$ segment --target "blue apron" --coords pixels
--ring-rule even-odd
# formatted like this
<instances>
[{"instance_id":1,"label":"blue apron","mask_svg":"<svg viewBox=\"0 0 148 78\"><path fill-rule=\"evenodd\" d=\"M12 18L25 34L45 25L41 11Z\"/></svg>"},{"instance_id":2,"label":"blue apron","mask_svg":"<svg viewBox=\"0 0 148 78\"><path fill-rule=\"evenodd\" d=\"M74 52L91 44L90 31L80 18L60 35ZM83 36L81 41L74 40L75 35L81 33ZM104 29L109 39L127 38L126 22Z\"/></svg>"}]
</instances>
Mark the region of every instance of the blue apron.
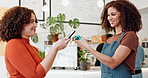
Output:
<instances>
[{"instance_id":1,"label":"blue apron","mask_svg":"<svg viewBox=\"0 0 148 78\"><path fill-rule=\"evenodd\" d=\"M101 64L101 78L132 78L132 76L130 72L129 70L128 72L128 70L123 63L123 62L116 67L117 68L112 69L102 63ZM122 33L117 41L113 41L110 45L110 43L104 43L103 49L102 49L101 53L111 57L113 56L116 50L120 44L120 39L121 41L123 34L124 36L124 32L122 32Z\"/></svg>"}]
</instances>

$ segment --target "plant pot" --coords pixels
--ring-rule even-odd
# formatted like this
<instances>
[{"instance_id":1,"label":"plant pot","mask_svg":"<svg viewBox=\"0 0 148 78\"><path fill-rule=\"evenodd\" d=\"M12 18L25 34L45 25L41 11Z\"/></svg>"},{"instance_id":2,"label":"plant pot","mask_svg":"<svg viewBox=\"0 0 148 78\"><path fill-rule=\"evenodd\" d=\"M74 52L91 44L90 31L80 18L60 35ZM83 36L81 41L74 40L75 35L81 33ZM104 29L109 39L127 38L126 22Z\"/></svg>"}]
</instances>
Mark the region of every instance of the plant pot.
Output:
<instances>
[{"instance_id":1,"label":"plant pot","mask_svg":"<svg viewBox=\"0 0 148 78\"><path fill-rule=\"evenodd\" d=\"M52 36L51 41L54 42L58 41L58 34L56 34Z\"/></svg>"},{"instance_id":2,"label":"plant pot","mask_svg":"<svg viewBox=\"0 0 148 78\"><path fill-rule=\"evenodd\" d=\"M89 62L80 62L80 69L83 70L90 70L91 66L91 63Z\"/></svg>"},{"instance_id":3,"label":"plant pot","mask_svg":"<svg viewBox=\"0 0 148 78\"><path fill-rule=\"evenodd\" d=\"M80 69L83 70L87 70L87 62L80 62Z\"/></svg>"},{"instance_id":4,"label":"plant pot","mask_svg":"<svg viewBox=\"0 0 148 78\"><path fill-rule=\"evenodd\" d=\"M52 41L44 41L44 45L52 45Z\"/></svg>"},{"instance_id":5,"label":"plant pot","mask_svg":"<svg viewBox=\"0 0 148 78\"><path fill-rule=\"evenodd\" d=\"M91 63L89 62L88 61L86 66L87 70L90 70L91 66Z\"/></svg>"}]
</instances>

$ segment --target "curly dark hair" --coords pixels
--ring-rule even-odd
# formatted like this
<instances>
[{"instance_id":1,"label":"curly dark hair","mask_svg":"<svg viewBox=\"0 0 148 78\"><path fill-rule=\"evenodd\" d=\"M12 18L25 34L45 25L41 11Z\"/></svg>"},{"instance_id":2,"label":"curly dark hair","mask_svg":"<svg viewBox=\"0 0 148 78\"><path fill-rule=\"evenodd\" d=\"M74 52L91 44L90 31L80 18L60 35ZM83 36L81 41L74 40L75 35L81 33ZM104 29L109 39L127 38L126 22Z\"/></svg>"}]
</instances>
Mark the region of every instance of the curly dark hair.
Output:
<instances>
[{"instance_id":1,"label":"curly dark hair","mask_svg":"<svg viewBox=\"0 0 148 78\"><path fill-rule=\"evenodd\" d=\"M30 23L31 14L32 12L35 16L36 18L36 16L33 10L29 9L25 7L16 6L11 8L6 12L5 13L1 20L0 31L0 37L2 41L6 41L7 42L12 39L16 39L14 38L20 39L22 38L21 34L23 27L24 24L26 24ZM37 17L35 21L37 24Z\"/></svg>"},{"instance_id":2,"label":"curly dark hair","mask_svg":"<svg viewBox=\"0 0 148 78\"><path fill-rule=\"evenodd\" d=\"M117 9L120 13L120 17L118 18L120 18L120 22L118 23L120 23L122 27L122 31L131 31L138 32L142 27L141 15L140 14L136 7L130 2L125 0L118 0L116 1L112 1L107 4L106 5L103 10L102 13L101 17L102 21L101 24L103 29L105 29L106 33L107 33L113 30L115 31L116 30L112 27L110 25L109 21L107 20L108 14L108 8L113 7Z\"/></svg>"}]
</instances>

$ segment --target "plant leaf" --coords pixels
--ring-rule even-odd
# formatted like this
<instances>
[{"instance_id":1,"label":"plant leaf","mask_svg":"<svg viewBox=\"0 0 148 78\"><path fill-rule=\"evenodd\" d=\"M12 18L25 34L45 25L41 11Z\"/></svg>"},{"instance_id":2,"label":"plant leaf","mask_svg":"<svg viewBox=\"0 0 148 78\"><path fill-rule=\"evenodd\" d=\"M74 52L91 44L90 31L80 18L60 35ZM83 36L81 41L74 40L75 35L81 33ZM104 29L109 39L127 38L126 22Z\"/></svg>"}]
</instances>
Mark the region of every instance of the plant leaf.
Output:
<instances>
[{"instance_id":1,"label":"plant leaf","mask_svg":"<svg viewBox=\"0 0 148 78\"><path fill-rule=\"evenodd\" d=\"M56 22L56 17L49 17L49 19L47 20L49 23L50 24L55 24Z\"/></svg>"},{"instance_id":2,"label":"plant leaf","mask_svg":"<svg viewBox=\"0 0 148 78\"><path fill-rule=\"evenodd\" d=\"M41 25L40 23L40 27L44 29L48 28L47 27L46 23L42 23Z\"/></svg>"},{"instance_id":3,"label":"plant leaf","mask_svg":"<svg viewBox=\"0 0 148 78\"><path fill-rule=\"evenodd\" d=\"M62 22L65 21L66 16L64 15L66 14L61 14L60 12L57 16L57 20L58 22Z\"/></svg>"},{"instance_id":4,"label":"plant leaf","mask_svg":"<svg viewBox=\"0 0 148 78\"><path fill-rule=\"evenodd\" d=\"M50 42L53 35L51 34L47 36L47 38Z\"/></svg>"},{"instance_id":5,"label":"plant leaf","mask_svg":"<svg viewBox=\"0 0 148 78\"><path fill-rule=\"evenodd\" d=\"M31 37L31 40L35 43L39 42L38 41L38 37L37 32L35 35Z\"/></svg>"},{"instance_id":6,"label":"plant leaf","mask_svg":"<svg viewBox=\"0 0 148 78\"><path fill-rule=\"evenodd\" d=\"M75 28L79 27L80 23L78 19L76 17L75 20L74 18L72 22L72 20L68 20L70 21L68 22L70 26L74 29L77 29Z\"/></svg>"}]
</instances>

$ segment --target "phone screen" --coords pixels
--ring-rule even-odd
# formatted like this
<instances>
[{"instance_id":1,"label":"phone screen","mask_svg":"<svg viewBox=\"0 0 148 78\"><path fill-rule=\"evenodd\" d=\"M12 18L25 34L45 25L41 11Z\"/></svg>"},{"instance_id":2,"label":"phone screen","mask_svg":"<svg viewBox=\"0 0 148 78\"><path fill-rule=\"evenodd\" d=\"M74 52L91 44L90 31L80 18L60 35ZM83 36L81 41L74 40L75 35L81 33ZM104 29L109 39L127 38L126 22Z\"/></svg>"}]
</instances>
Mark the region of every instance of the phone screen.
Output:
<instances>
[{"instance_id":1,"label":"phone screen","mask_svg":"<svg viewBox=\"0 0 148 78\"><path fill-rule=\"evenodd\" d=\"M71 37L76 31L75 30L71 32L67 37L67 38L71 38Z\"/></svg>"}]
</instances>

